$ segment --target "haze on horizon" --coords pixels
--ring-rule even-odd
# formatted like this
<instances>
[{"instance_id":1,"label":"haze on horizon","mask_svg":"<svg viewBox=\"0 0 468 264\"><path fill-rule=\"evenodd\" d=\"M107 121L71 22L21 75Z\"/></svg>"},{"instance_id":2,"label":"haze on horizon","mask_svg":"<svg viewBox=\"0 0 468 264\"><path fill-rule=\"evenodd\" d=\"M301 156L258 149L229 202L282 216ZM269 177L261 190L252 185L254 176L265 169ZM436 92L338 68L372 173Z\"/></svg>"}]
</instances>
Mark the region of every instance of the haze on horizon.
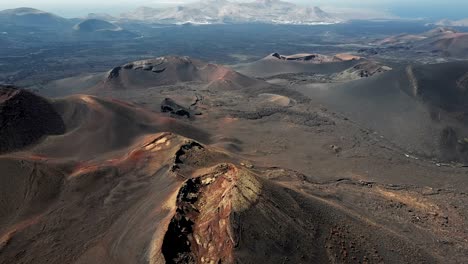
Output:
<instances>
[{"instance_id":1,"label":"haze on horizon","mask_svg":"<svg viewBox=\"0 0 468 264\"><path fill-rule=\"evenodd\" d=\"M375 10L381 12L386 12L402 18L415 18L438 19L446 18L453 19L462 19L468 17L465 10L468 10L468 1L456 0L449 0L445 1L437 0L414 0L410 1L400 0L364 0L360 1L338 0L316 0L312 1L304 0L286 0L293 3L311 6L318 6L327 8L348 9L350 8ZM84 16L89 13L98 12L103 12L115 15L141 6L160 7L185 4L199 0L111 0L94 1L92 0L72 1L50 0L18 0L12 1L0 0L0 10L21 7L31 7L58 14L67 17L75 17ZM236 0L240 2L248 2L248 0L244 1Z\"/></svg>"}]
</instances>

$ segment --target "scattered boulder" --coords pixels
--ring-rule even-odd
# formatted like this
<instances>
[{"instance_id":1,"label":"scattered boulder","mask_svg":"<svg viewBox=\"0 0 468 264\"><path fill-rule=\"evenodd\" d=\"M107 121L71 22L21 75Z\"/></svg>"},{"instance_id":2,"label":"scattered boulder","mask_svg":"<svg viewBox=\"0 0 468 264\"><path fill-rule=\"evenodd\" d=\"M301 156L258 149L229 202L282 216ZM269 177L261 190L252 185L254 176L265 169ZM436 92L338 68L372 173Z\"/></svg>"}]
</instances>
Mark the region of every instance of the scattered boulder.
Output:
<instances>
[{"instance_id":1,"label":"scattered boulder","mask_svg":"<svg viewBox=\"0 0 468 264\"><path fill-rule=\"evenodd\" d=\"M442 161L446 162L451 161L460 161L464 162L468 161L468 137L463 137L465 136L460 135L460 131L458 132L452 127L445 127L441 132L439 141L442 157L441 155Z\"/></svg>"},{"instance_id":2,"label":"scattered boulder","mask_svg":"<svg viewBox=\"0 0 468 264\"><path fill-rule=\"evenodd\" d=\"M342 148L336 145L330 145L330 149L331 149L336 153L340 153L342 150Z\"/></svg>"},{"instance_id":3,"label":"scattered boulder","mask_svg":"<svg viewBox=\"0 0 468 264\"><path fill-rule=\"evenodd\" d=\"M468 88L468 72L462 76L458 81L457 79L457 87L463 92L465 92Z\"/></svg>"},{"instance_id":4,"label":"scattered boulder","mask_svg":"<svg viewBox=\"0 0 468 264\"><path fill-rule=\"evenodd\" d=\"M184 107L178 104L173 100L169 98L166 98L162 101L161 106L161 112L168 112L176 116L191 118L192 117L192 113L190 109Z\"/></svg>"},{"instance_id":5,"label":"scattered boulder","mask_svg":"<svg viewBox=\"0 0 468 264\"><path fill-rule=\"evenodd\" d=\"M249 169L253 169L254 167L254 165L249 162L241 162L240 165Z\"/></svg>"}]
</instances>

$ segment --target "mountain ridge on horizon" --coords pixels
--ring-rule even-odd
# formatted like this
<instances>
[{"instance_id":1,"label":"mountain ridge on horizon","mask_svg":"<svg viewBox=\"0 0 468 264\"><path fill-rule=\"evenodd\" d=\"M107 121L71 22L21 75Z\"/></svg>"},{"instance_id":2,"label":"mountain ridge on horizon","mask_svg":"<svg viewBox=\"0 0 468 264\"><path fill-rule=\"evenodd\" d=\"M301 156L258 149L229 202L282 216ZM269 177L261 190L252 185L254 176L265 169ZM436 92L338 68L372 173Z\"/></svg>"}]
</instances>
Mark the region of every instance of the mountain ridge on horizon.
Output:
<instances>
[{"instance_id":1,"label":"mountain ridge on horizon","mask_svg":"<svg viewBox=\"0 0 468 264\"><path fill-rule=\"evenodd\" d=\"M258 23L287 24L332 24L344 21L327 13L318 7L304 7L292 3L279 0L260 0L252 2L236 2L225 0L203 0L197 2L165 8L141 7L129 12L123 13L118 18L122 20L127 20L151 22L177 24L191 23L196 24L235 23L253 22Z\"/></svg>"},{"instance_id":2,"label":"mountain ridge on horizon","mask_svg":"<svg viewBox=\"0 0 468 264\"><path fill-rule=\"evenodd\" d=\"M63 16L56 12L44 11L44 9L29 7L19 7L0 10L0 20L4 23L12 20L29 16L48 16L57 22L67 24L65 20L74 22L86 19L97 19L115 23L130 23L135 22L149 24L225 24L248 23L301 25L322 25L344 23L356 20L405 19L382 10L337 7L327 6L313 6L305 4L298 4L281 0L262 0L246 1L218 0L199 0L194 2L184 3L176 3L162 7L158 6L143 5L120 13L112 12L99 12L99 10L92 11L86 15L74 17ZM441 26L464 27L468 25L467 19L452 20L448 19L427 19L427 23Z\"/></svg>"},{"instance_id":3,"label":"mountain ridge on horizon","mask_svg":"<svg viewBox=\"0 0 468 264\"><path fill-rule=\"evenodd\" d=\"M304 24L308 25L321 24L332 24L344 22L344 20L327 13L318 7L310 7L300 6L289 2L278 0L260 0L252 2L237 2L225 0L202 0L200 1L167 7L157 7L141 6L133 10L116 15L103 14L96 12L89 14L87 18L95 18L115 22L119 21L123 22L128 21L164 24L185 24L187 23L196 24L245 23L288 24ZM13 20L20 17L31 16L40 16L38 15L60 18L65 18L47 11L29 7L19 7L0 11L0 15L9 16L8 20Z\"/></svg>"}]
</instances>

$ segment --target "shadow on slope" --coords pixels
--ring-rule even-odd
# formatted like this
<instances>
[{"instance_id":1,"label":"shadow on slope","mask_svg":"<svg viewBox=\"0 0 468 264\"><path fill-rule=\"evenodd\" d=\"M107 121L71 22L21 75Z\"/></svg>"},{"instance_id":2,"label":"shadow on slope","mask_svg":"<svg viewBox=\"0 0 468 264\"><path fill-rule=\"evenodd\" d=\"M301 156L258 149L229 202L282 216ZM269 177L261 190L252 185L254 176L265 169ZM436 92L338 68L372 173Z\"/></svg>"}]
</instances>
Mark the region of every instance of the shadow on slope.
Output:
<instances>
[{"instance_id":1,"label":"shadow on slope","mask_svg":"<svg viewBox=\"0 0 468 264\"><path fill-rule=\"evenodd\" d=\"M311 97L335 109L345 113L365 127L371 128L411 152L428 157L436 157L445 161L468 161L468 153L466 149L468 130L467 109L466 75L468 71L468 62L453 62L440 64L411 66L404 67L369 78L342 84L331 85L327 88L315 88L311 85L302 86L299 90Z\"/></svg>"}]
</instances>

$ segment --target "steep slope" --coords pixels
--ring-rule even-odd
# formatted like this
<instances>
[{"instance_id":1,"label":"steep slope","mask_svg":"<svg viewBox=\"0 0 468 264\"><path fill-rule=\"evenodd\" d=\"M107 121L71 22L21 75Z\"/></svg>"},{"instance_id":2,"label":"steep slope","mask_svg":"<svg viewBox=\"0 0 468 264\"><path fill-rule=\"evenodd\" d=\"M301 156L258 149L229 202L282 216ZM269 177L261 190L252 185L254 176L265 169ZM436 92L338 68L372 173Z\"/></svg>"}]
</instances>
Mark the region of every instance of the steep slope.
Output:
<instances>
[{"instance_id":1,"label":"steep slope","mask_svg":"<svg viewBox=\"0 0 468 264\"><path fill-rule=\"evenodd\" d=\"M51 104L65 123L66 131L59 136L50 136L26 150L0 155L0 263L283 263L413 263L466 263L468 212L464 169L438 168L429 162L408 160L385 143L376 141L357 126L335 113L317 112L298 95L278 88L272 94L254 88L223 90L207 87L207 82L222 71L217 67L210 65L209 70L186 58L179 58L176 64L167 78L174 78L178 85L152 90L127 88L121 94L155 101L150 92L175 100L164 100L164 104L177 112L175 101L193 102L206 112L198 120L176 119L133 103L87 95L78 95L54 100ZM305 174L277 166L282 163L295 168L303 161L308 162L317 156L319 161ZM201 85L180 86L180 76L200 71ZM272 158L271 152L294 156L289 163ZM445 185L431 188L424 184L434 176ZM467 77L463 74L456 82L458 89L464 89ZM391 71L365 79L366 83L396 72ZM360 173L359 165L366 170L375 169L377 175ZM398 166L402 175L384 174ZM343 147L329 148L332 137ZM276 105L261 107L262 101L274 101ZM379 84L368 88L371 92L385 85ZM229 70L223 78L239 75ZM194 90L201 95L186 100ZM358 95L366 100L375 99L363 93ZM418 70L414 69L415 79L422 80ZM407 176L414 184L401 184ZM239 84L253 80L244 76ZM366 144L379 153L366 151ZM369 179L384 179L388 185ZM464 187L450 187L460 181ZM324 170L331 171L327 176L320 175ZM390 96L388 104L396 104ZM369 164L377 160L383 165ZM412 91L401 89L403 95ZM346 138L337 133L342 129ZM387 153L379 159L371 158Z\"/></svg>"},{"instance_id":2,"label":"steep slope","mask_svg":"<svg viewBox=\"0 0 468 264\"><path fill-rule=\"evenodd\" d=\"M313 89L305 87L301 88L304 93L312 97L318 98L333 108L346 113L365 127L369 127L396 143L408 151L424 156L431 157L446 161L452 160L466 162L468 161L465 138L468 133L468 129L466 116L467 112L466 75L468 71L468 64L464 61L439 64L410 66L397 69L368 78L348 83L336 85L331 85L329 89Z\"/></svg>"},{"instance_id":3,"label":"steep slope","mask_svg":"<svg viewBox=\"0 0 468 264\"><path fill-rule=\"evenodd\" d=\"M286 259L292 262L349 263L362 262L435 262L440 256L413 242L422 237L431 239L432 235L429 231L408 240L398 235L398 227L371 222L368 218L337 204L333 198L323 198L326 189L336 188L308 183L304 175L276 168L251 170L238 165L236 160L223 153L189 139L170 133L146 135L127 148L127 152L103 162L88 161L80 166L47 164L43 161L24 159L24 171L17 171L21 175L34 167L31 182L9 182L1 188L12 188L16 183L17 196L9 196L2 205L0 248L0 260L5 262L66 263L131 263L135 262L156 263L226 263L244 262L281 263ZM15 164L15 158L1 157L0 162L3 170ZM22 193L22 188L33 190L37 197L28 191L23 203L18 204L16 200ZM47 185L36 185L40 175L47 175ZM361 192L361 187L349 185L351 189L345 193ZM389 202L384 196L377 202L382 206ZM62 191L50 193L54 186ZM7 175L1 174L0 179L5 182ZM28 248L28 254L20 254L24 248ZM17 210L7 209L17 203ZM408 232L421 233L408 227ZM368 193L378 194L378 188ZM395 195L404 195L403 190ZM27 210L38 204L33 210Z\"/></svg>"},{"instance_id":4,"label":"steep slope","mask_svg":"<svg viewBox=\"0 0 468 264\"><path fill-rule=\"evenodd\" d=\"M442 36L432 39L423 41L422 43L418 44L417 48L420 49L431 50L431 51L440 53L445 56L459 58L468 58L468 33L447 33Z\"/></svg>"},{"instance_id":5,"label":"steep slope","mask_svg":"<svg viewBox=\"0 0 468 264\"><path fill-rule=\"evenodd\" d=\"M52 103L27 91L13 87L0 85L0 153L18 150L28 146L37 142L49 135L57 135L65 132L65 126L62 118L53 107Z\"/></svg>"},{"instance_id":6,"label":"steep slope","mask_svg":"<svg viewBox=\"0 0 468 264\"><path fill-rule=\"evenodd\" d=\"M39 154L57 158L75 158L97 157L106 153L119 150L132 143L132 141L144 134L166 131L170 131L206 142L210 140L206 133L198 129L161 114L156 114L134 105L113 99L108 100L86 95L77 95L60 99L54 101L54 107L65 122L66 130L61 136L48 138L41 144L36 146L31 150ZM73 149L76 151L69 151Z\"/></svg>"}]
</instances>

